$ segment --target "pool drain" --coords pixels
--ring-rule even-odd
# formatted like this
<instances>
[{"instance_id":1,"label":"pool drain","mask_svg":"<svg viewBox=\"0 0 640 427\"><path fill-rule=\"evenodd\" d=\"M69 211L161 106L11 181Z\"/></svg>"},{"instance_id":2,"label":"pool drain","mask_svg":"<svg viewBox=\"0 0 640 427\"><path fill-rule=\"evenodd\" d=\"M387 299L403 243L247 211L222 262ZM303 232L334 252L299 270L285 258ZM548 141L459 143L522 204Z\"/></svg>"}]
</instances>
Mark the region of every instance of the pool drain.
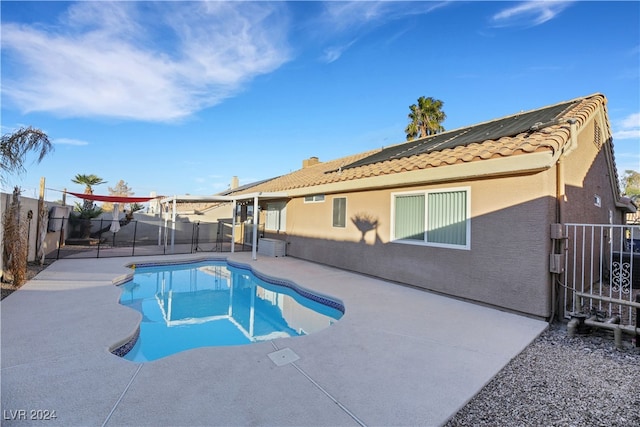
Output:
<instances>
[{"instance_id":1,"label":"pool drain","mask_svg":"<svg viewBox=\"0 0 640 427\"><path fill-rule=\"evenodd\" d=\"M300 358L294 351L289 348L285 348L268 354L268 357L278 366L283 366L290 363L294 362L300 359Z\"/></svg>"}]
</instances>

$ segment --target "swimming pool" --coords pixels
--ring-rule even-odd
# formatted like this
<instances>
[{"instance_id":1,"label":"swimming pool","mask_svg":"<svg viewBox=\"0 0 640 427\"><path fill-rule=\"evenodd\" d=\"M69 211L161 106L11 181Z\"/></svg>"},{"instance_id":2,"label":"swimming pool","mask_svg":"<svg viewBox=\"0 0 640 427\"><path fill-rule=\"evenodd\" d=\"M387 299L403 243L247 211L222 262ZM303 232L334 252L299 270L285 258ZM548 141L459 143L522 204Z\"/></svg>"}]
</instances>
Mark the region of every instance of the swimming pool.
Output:
<instances>
[{"instance_id":1,"label":"swimming pool","mask_svg":"<svg viewBox=\"0 0 640 427\"><path fill-rule=\"evenodd\" d=\"M330 326L344 314L344 306L339 302L307 291L290 282L255 274L248 267L223 261L203 261L198 263L153 265L137 265L131 280L121 285L122 291L120 303L140 312L142 316L138 334L126 345L117 349L113 352L133 362L151 361L190 349L209 346L230 346L310 334Z\"/></svg>"}]
</instances>

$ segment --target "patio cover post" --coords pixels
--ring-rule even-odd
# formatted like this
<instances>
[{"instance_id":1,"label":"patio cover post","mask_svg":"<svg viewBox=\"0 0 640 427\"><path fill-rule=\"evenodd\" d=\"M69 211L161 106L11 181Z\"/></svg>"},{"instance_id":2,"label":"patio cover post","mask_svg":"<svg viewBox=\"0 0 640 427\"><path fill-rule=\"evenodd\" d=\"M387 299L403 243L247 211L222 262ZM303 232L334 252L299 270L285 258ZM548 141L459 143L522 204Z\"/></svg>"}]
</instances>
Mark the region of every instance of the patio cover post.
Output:
<instances>
[{"instance_id":1,"label":"patio cover post","mask_svg":"<svg viewBox=\"0 0 640 427\"><path fill-rule=\"evenodd\" d=\"M160 205L160 210L158 218L158 246L161 246L161 242L162 242L161 238L162 234L162 224L163 210L164 210L161 204Z\"/></svg>"},{"instance_id":2,"label":"patio cover post","mask_svg":"<svg viewBox=\"0 0 640 427\"><path fill-rule=\"evenodd\" d=\"M171 253L174 253L174 245L175 233L176 213L176 196L174 196L172 210L172 221L171 242Z\"/></svg>"},{"instance_id":3,"label":"patio cover post","mask_svg":"<svg viewBox=\"0 0 640 427\"><path fill-rule=\"evenodd\" d=\"M258 197L257 193L254 197L253 221L253 225L252 246L252 259L257 261L257 233L258 201Z\"/></svg>"},{"instance_id":4,"label":"patio cover post","mask_svg":"<svg viewBox=\"0 0 640 427\"><path fill-rule=\"evenodd\" d=\"M169 217L168 208L168 202L165 202L165 205L166 211L165 213L163 208L164 224L163 247L163 251L166 251L167 242L168 238L168 230L167 232L168 226L168 221Z\"/></svg>"},{"instance_id":5,"label":"patio cover post","mask_svg":"<svg viewBox=\"0 0 640 427\"><path fill-rule=\"evenodd\" d=\"M232 201L232 222L231 243L231 253L235 253L235 241L236 219L236 200L235 197Z\"/></svg>"}]
</instances>

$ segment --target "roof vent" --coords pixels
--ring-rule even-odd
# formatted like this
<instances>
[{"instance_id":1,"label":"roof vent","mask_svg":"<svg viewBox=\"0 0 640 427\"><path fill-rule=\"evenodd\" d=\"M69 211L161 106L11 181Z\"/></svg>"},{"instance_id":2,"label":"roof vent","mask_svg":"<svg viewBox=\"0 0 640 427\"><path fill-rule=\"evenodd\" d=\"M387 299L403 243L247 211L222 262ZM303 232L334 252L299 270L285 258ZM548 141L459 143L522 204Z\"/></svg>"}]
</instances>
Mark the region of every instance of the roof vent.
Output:
<instances>
[{"instance_id":1,"label":"roof vent","mask_svg":"<svg viewBox=\"0 0 640 427\"><path fill-rule=\"evenodd\" d=\"M316 164L320 163L319 158L314 156L303 160L302 169L307 168Z\"/></svg>"}]
</instances>

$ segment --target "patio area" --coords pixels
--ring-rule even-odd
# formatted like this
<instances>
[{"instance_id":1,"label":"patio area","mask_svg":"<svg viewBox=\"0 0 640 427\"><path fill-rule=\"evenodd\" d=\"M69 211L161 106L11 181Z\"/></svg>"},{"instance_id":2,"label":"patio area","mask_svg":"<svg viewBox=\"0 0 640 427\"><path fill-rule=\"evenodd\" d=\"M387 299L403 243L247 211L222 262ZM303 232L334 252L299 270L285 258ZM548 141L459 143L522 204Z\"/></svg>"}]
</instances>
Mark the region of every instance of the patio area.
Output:
<instances>
[{"instance_id":1,"label":"patio area","mask_svg":"<svg viewBox=\"0 0 640 427\"><path fill-rule=\"evenodd\" d=\"M445 422L548 326L545 322L288 257L251 259L251 253L59 260L0 303L2 348L1 379L3 425L42 425L44 414L56 414L46 425L77 426L165 426L251 426L268 425L291 426L437 426ZM335 325L312 335L242 346L194 349L152 362L136 364L112 355L108 350L134 334L141 314L118 304L120 289L112 284L114 279L131 272L125 265L142 262L230 258L266 275L291 280L300 286L343 301L347 312Z\"/></svg>"}]
</instances>

